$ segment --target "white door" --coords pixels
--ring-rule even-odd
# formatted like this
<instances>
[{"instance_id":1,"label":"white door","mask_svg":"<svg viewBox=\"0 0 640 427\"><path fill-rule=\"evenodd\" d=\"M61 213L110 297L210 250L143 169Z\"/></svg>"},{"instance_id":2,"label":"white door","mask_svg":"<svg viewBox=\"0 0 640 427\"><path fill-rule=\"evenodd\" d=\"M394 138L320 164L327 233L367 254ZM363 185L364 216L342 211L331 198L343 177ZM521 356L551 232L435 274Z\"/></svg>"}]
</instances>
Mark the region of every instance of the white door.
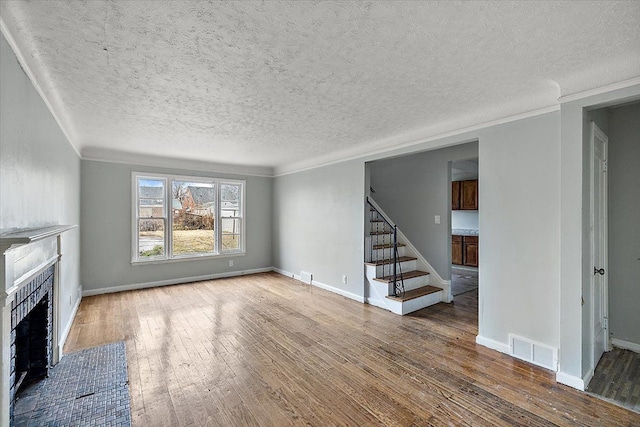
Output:
<instances>
[{"instance_id":1,"label":"white door","mask_svg":"<svg viewBox=\"0 0 640 427\"><path fill-rule=\"evenodd\" d=\"M591 126L592 160L591 213L592 211L591 232L593 263L593 277L591 289L593 337L593 368L595 368L603 353L608 350L608 303L607 280L608 273L607 268L607 146L608 138L592 121Z\"/></svg>"}]
</instances>

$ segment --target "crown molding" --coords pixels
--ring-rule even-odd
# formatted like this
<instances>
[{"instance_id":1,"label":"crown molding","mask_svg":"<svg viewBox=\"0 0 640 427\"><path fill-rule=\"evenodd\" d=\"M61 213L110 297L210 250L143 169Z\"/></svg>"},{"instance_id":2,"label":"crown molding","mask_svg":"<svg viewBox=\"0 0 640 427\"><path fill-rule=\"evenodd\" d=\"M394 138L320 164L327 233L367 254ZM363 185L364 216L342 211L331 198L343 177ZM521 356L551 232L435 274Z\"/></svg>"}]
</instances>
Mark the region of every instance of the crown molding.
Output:
<instances>
[{"instance_id":1,"label":"crown molding","mask_svg":"<svg viewBox=\"0 0 640 427\"><path fill-rule=\"evenodd\" d=\"M438 144L438 141L448 138L502 124L550 113L555 112L560 110L560 104L550 106L509 116L443 133L436 134L391 145L381 149L373 150L369 150L365 148L360 148L356 151L345 155L336 154L318 158L316 162L310 161L300 162L289 165L274 168L274 177L278 177L310 170L352 160L360 159L375 160L399 150L415 148L416 151L428 149L432 149L444 147L451 144L446 143ZM464 142L471 142L473 139L466 138Z\"/></svg>"},{"instance_id":2,"label":"crown molding","mask_svg":"<svg viewBox=\"0 0 640 427\"><path fill-rule=\"evenodd\" d=\"M165 169L177 169L247 176L264 177L273 178L273 168L262 166L238 165L227 164L208 162L200 160L169 158L121 152L114 151L83 149L81 158L82 160L109 163L158 168Z\"/></svg>"},{"instance_id":3,"label":"crown molding","mask_svg":"<svg viewBox=\"0 0 640 427\"><path fill-rule=\"evenodd\" d=\"M3 18L0 15L0 31L9 45L17 59L22 69L39 95L52 116L66 138L69 144L78 156L81 157L80 153L76 147L72 138L69 130L60 117L56 112L48 98L45 92L39 84L32 69L27 62L15 39L9 30Z\"/></svg>"},{"instance_id":4,"label":"crown molding","mask_svg":"<svg viewBox=\"0 0 640 427\"><path fill-rule=\"evenodd\" d=\"M599 87L575 93L562 96L558 99L558 103L562 104L575 101L594 96L600 95L611 92L617 90L628 88L633 86L640 85L640 76L634 78Z\"/></svg>"}]
</instances>

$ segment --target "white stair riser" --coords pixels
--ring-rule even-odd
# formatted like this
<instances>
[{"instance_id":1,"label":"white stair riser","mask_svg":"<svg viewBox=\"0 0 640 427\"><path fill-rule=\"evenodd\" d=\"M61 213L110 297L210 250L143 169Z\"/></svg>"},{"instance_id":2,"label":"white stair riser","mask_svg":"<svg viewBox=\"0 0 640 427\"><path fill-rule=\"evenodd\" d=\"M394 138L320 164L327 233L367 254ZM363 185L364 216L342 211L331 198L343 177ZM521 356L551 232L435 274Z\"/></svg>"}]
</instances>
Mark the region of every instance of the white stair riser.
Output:
<instances>
[{"instance_id":1,"label":"white stair riser","mask_svg":"<svg viewBox=\"0 0 640 427\"><path fill-rule=\"evenodd\" d=\"M396 314L403 315L422 309L441 302L443 297L443 291L439 291L417 298L403 302L393 300L386 298L383 300L378 299L370 302L374 305L388 310Z\"/></svg>"},{"instance_id":2,"label":"white stair riser","mask_svg":"<svg viewBox=\"0 0 640 427\"><path fill-rule=\"evenodd\" d=\"M392 294L393 285L383 282L375 280L376 274L376 267L368 265L366 267L366 275L371 287L375 287L379 294L386 296ZM405 292L411 290L425 286L429 284L429 275L425 275L406 279L404 281Z\"/></svg>"},{"instance_id":3,"label":"white stair riser","mask_svg":"<svg viewBox=\"0 0 640 427\"><path fill-rule=\"evenodd\" d=\"M373 280L376 276L376 270L375 266L367 265L365 263L365 274L368 281L373 284L380 283L382 283L374 280Z\"/></svg>"},{"instance_id":4,"label":"white stair riser","mask_svg":"<svg viewBox=\"0 0 640 427\"><path fill-rule=\"evenodd\" d=\"M416 259L411 261L405 261L397 264L396 269L398 276L402 270L402 272L407 272L416 270ZM389 264L376 266L376 276L378 278L393 274L393 264L391 263Z\"/></svg>"},{"instance_id":5,"label":"white stair riser","mask_svg":"<svg viewBox=\"0 0 640 427\"><path fill-rule=\"evenodd\" d=\"M426 276L421 276L403 280L405 292L408 291L419 288L424 286L429 285L429 275L424 275ZM388 295L391 295L393 292L393 284L389 282L388 287Z\"/></svg>"},{"instance_id":6,"label":"white stair riser","mask_svg":"<svg viewBox=\"0 0 640 427\"><path fill-rule=\"evenodd\" d=\"M405 291L408 291L422 287L430 284L429 277L429 275L423 275L425 276L413 277L415 278L405 279L403 282Z\"/></svg>"},{"instance_id":7,"label":"white stair riser","mask_svg":"<svg viewBox=\"0 0 640 427\"><path fill-rule=\"evenodd\" d=\"M372 253L373 259L387 259L391 257L393 253L393 248L386 248L382 249L374 249ZM405 254L406 250L404 246L399 246L398 249L398 256L401 256L399 257L405 256Z\"/></svg>"},{"instance_id":8,"label":"white stair riser","mask_svg":"<svg viewBox=\"0 0 640 427\"><path fill-rule=\"evenodd\" d=\"M443 291L439 291L434 293L430 294L401 303L402 307L400 314L404 315L441 302L443 297Z\"/></svg>"}]
</instances>

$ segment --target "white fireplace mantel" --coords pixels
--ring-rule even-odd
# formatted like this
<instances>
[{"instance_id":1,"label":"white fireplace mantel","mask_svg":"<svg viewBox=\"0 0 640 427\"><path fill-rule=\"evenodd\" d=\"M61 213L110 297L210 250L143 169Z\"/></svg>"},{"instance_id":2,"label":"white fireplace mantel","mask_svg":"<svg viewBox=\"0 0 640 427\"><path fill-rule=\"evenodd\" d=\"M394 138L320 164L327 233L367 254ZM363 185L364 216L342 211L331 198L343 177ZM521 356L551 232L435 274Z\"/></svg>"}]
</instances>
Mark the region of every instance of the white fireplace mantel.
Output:
<instances>
[{"instance_id":1,"label":"white fireplace mantel","mask_svg":"<svg viewBox=\"0 0 640 427\"><path fill-rule=\"evenodd\" d=\"M13 230L0 234L0 426L9 426L10 388L10 364L11 304L17 292L39 274L54 264L53 297L53 364L58 362L62 354L59 340L60 330L61 299L59 294L60 280L60 272L59 263L62 257L61 244L61 234L76 227L78 225L57 225L48 227Z\"/></svg>"}]
</instances>

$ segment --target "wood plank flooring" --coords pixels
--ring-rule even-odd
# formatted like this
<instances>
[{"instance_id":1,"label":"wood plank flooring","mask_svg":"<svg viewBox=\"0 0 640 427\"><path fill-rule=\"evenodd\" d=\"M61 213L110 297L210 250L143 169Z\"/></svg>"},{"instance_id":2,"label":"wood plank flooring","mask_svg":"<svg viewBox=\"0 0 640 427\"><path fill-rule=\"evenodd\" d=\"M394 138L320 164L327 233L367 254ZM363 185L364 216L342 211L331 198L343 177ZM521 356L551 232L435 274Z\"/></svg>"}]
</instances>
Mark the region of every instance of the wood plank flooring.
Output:
<instances>
[{"instance_id":1,"label":"wood plank flooring","mask_svg":"<svg viewBox=\"0 0 640 427\"><path fill-rule=\"evenodd\" d=\"M551 425L618 426L640 425L639 415L554 382L555 374L475 344L477 329L477 294L472 291L456 298L456 304L438 304L404 317L336 295L271 272L262 274L84 298L64 349L68 352L121 340L126 342L133 422L135 426L282 426L295 425L386 426L469 425L478 426Z\"/></svg>"},{"instance_id":2,"label":"wood plank flooring","mask_svg":"<svg viewBox=\"0 0 640 427\"><path fill-rule=\"evenodd\" d=\"M610 351L604 353L595 370L594 375L588 386L587 391L603 397L632 410L640 414L640 354L619 348L614 348Z\"/></svg>"}]
</instances>

